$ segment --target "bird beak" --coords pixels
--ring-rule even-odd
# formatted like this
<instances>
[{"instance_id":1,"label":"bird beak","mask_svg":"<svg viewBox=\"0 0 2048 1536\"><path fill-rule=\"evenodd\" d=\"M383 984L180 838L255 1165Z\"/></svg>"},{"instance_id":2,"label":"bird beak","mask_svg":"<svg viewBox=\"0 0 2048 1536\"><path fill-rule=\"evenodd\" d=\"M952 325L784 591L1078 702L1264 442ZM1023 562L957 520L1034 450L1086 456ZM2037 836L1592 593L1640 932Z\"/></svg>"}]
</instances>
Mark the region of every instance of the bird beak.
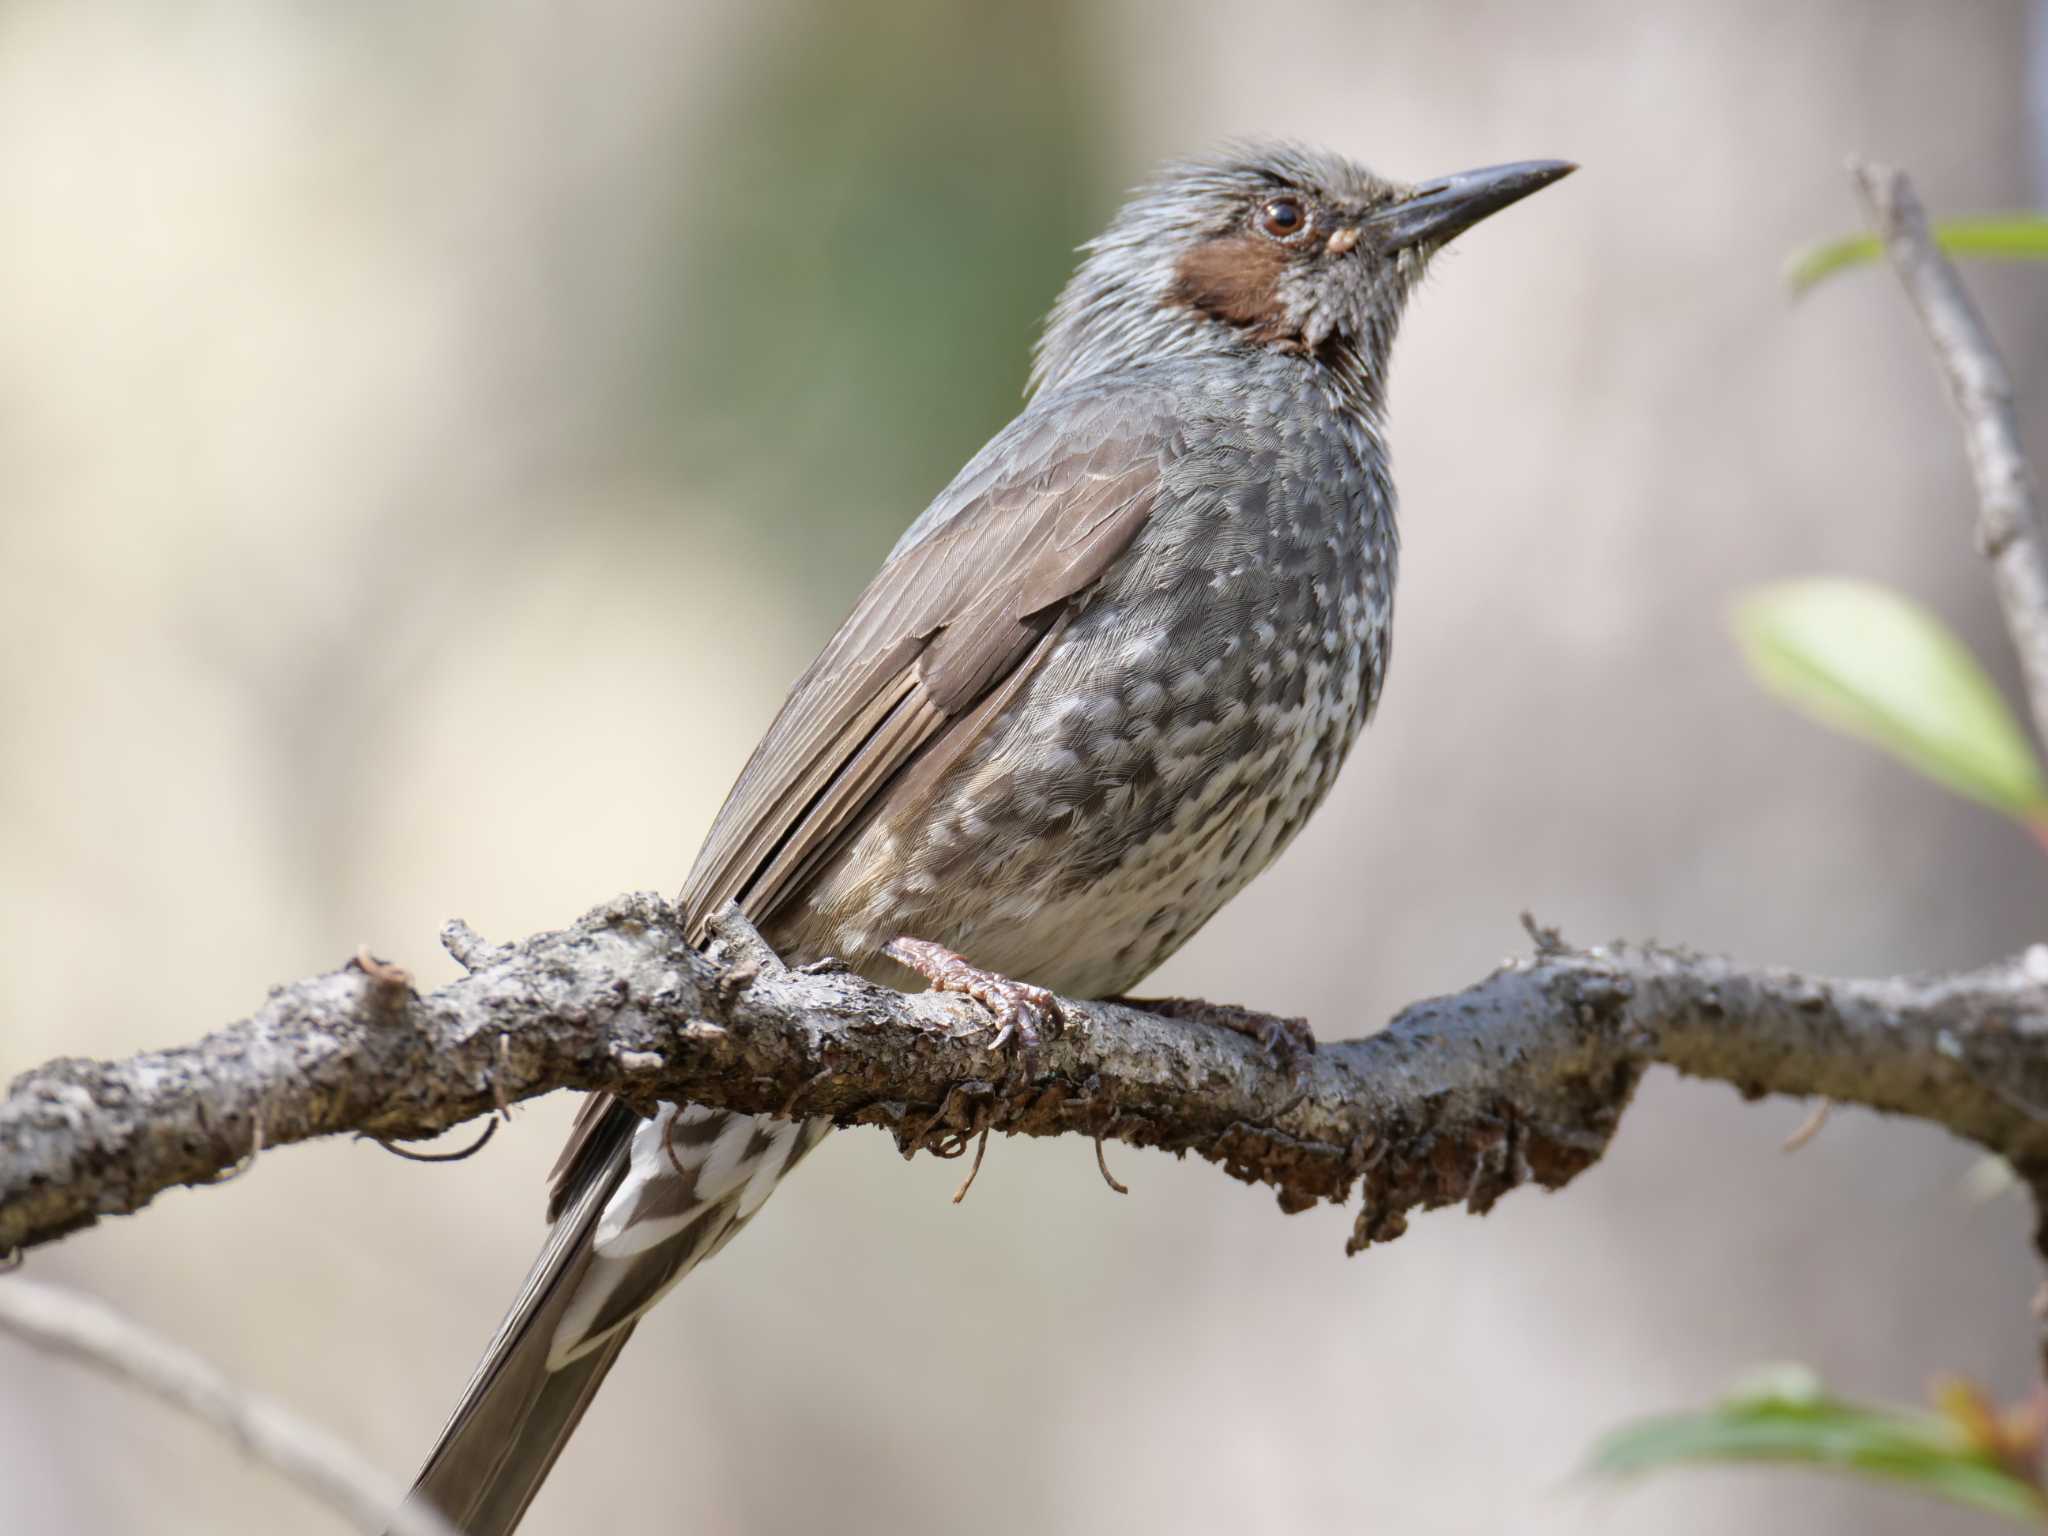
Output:
<instances>
[{"instance_id":1,"label":"bird beak","mask_svg":"<svg viewBox=\"0 0 2048 1536\"><path fill-rule=\"evenodd\" d=\"M1574 163L1562 161L1528 161L1472 170L1422 183L1407 198L1379 210L1362 221L1362 227L1381 251L1440 246L1476 223L1578 169Z\"/></svg>"}]
</instances>

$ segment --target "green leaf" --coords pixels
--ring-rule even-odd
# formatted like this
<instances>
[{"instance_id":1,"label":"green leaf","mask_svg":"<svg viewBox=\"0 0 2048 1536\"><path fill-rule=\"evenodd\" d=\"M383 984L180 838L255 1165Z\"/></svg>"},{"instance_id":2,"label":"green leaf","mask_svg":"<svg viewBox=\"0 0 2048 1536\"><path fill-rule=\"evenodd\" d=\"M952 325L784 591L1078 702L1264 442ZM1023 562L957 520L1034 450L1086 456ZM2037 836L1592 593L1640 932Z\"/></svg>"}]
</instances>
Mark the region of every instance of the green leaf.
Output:
<instances>
[{"instance_id":1,"label":"green leaf","mask_svg":"<svg viewBox=\"0 0 2048 1536\"><path fill-rule=\"evenodd\" d=\"M2039 1488L2002 1463L1990 1450L1974 1444L1962 1426L1943 1416L1857 1405L1824 1395L1807 1378L1790 1394L1762 1390L1734 1397L1707 1411L1654 1418L1626 1426L1606 1437L1592 1453L1592 1472L1622 1478L1682 1464L1746 1462L1800 1463L1845 1470L1910 1486L1926 1494L2039 1526L2048 1516L2048 1505Z\"/></svg>"},{"instance_id":2,"label":"green leaf","mask_svg":"<svg viewBox=\"0 0 2048 1536\"><path fill-rule=\"evenodd\" d=\"M2048 217L2027 213L1948 221L1934 227L1937 243L1952 256L2003 261L2048 261ZM1875 260L1881 254L1881 243L1875 235L1864 234L1818 243L1797 250L1786 263L1785 278L1795 297L1836 272Z\"/></svg>"},{"instance_id":3,"label":"green leaf","mask_svg":"<svg viewBox=\"0 0 2048 1536\"><path fill-rule=\"evenodd\" d=\"M1828 725L1867 738L1954 791L2035 825L2048 811L2048 791L2035 750L1999 693L1968 650L1933 614L1886 588L1846 579L1818 579L1766 588L1741 599L1734 615L1735 632L1753 672L1770 692Z\"/></svg>"}]
</instances>

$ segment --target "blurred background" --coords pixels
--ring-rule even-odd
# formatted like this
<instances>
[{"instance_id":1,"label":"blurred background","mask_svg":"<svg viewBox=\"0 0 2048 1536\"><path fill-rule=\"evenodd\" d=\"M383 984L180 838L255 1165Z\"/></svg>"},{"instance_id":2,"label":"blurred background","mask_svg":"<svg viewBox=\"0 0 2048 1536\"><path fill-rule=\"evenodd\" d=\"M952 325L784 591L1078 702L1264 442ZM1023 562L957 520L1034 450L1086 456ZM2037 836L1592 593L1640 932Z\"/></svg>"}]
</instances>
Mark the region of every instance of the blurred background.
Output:
<instances>
[{"instance_id":1,"label":"blurred background","mask_svg":"<svg viewBox=\"0 0 2048 1536\"><path fill-rule=\"evenodd\" d=\"M1842 159L1857 150L1905 162L1938 213L2032 203L2042 174L2042 17L2024 3L1188 3L1082 0L1000 9L923 0L292 5L135 3L0 9L0 1070L191 1039L367 943L436 984L454 974L434 935L456 914L497 940L560 924L621 889L677 890L720 795L784 692L902 526L1017 406L1029 341L1081 241L1157 161L1241 133L1300 135L1411 178L1525 156L1571 156L1583 174L1462 241L1410 312L1391 396L1406 545L1398 658L1380 715L1321 817L1283 860L1156 978L1152 989L1260 1004L1344 1038L1520 949L1523 907L1580 941L1652 936L1827 972L1970 966L2037 938L2048 864L2007 825L1773 705L1746 679L1725 626L1730 596L1764 580L1833 571L1893 582L1936 608L2009 676L1959 447L1915 327L1887 275L1865 270L1791 305L1779 277L1789 249L1856 224ZM904 1163L871 1131L839 1137L642 1330L532 1513L528 1530L845 1531L1974 1532L1986 1521L1797 1473L1710 1472L1594 1496L1570 1476L1599 1432L1640 1413L1703 1401L1753 1362L1799 1358L1849 1393L1913 1400L1934 1370L1967 1371L2009 1399L2033 1379L2026 1208L1963 1194L1972 1151L1928 1127L1845 1112L1796 1157L1778 1149L1807 1108L1653 1075L1604 1163L1557 1196L1518 1192L1484 1221L1451 1211L1350 1262L1339 1210L1290 1217L1209 1166L1110 1148L1129 1199L1106 1192L1084 1142L999 1142L961 1208L956 1164ZM277 1153L229 1188L184 1193L33 1256L31 1271L103 1294L410 1477L541 1238L541 1181L573 1105L534 1104L475 1161L427 1169L342 1141ZM216 1534L339 1527L208 1436L75 1369L0 1344L0 1472L10 1532ZM2048 294L2037 271L1971 271L2043 443Z\"/></svg>"}]
</instances>

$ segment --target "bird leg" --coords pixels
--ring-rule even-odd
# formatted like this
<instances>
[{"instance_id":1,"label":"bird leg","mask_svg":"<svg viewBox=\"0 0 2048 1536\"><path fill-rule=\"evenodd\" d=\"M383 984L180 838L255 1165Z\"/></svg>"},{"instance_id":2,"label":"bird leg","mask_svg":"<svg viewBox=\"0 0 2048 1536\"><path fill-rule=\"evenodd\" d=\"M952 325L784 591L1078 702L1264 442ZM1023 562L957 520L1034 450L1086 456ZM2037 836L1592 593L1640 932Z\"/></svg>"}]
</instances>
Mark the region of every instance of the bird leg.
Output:
<instances>
[{"instance_id":1,"label":"bird leg","mask_svg":"<svg viewBox=\"0 0 2048 1536\"><path fill-rule=\"evenodd\" d=\"M999 1049L1014 1036L1027 1052L1039 1044L1041 1029L1057 1025L1062 1019L1058 1001L1051 991L975 967L961 955L938 944L909 937L899 937L884 945L881 953L922 977L933 990L963 994L982 1004L991 1013L997 1033L991 1049Z\"/></svg>"}]
</instances>

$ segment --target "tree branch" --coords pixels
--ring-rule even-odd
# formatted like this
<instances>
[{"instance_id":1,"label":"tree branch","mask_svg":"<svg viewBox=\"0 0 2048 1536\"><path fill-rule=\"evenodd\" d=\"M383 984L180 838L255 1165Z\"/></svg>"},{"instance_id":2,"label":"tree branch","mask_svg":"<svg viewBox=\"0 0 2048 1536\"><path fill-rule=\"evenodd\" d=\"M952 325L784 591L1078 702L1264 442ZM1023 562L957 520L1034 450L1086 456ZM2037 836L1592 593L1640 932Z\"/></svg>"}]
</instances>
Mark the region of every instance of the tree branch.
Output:
<instances>
[{"instance_id":1,"label":"tree branch","mask_svg":"<svg viewBox=\"0 0 2048 1536\"><path fill-rule=\"evenodd\" d=\"M422 1136L555 1088L608 1089L643 1107L668 1098L886 1127L904 1150L956 1155L979 1133L1076 1134L1201 1154L1240 1178L1273 1186L1287 1211L1361 1195L1352 1249L1400 1234L1408 1211L1461 1202L1478 1211L1523 1182L1558 1187L1600 1157L1643 1069L1658 1062L1756 1094L1812 1095L1927 1119L2008 1158L2038 1193L2048 1189L2048 946L1988 969L1944 977L1829 982L1654 946L1574 951L1539 931L1537 952L1453 996L1411 1005L1381 1034L1324 1048L1290 1069L1244 1038L1242 1010L1209 1010L1235 1029L1103 1003L1068 1003L1068 1027L1028 1061L992 1054L976 1042L977 1008L955 997L897 994L843 973L789 971L735 918L704 953L688 946L673 908L643 894L614 900L567 930L496 948L454 923L443 940L471 975L421 998L404 971L364 955L344 969L276 990L262 1010L192 1046L107 1062L62 1059L19 1078L0 1107L0 1255L49 1241L106 1215L136 1211L164 1189L229 1177L264 1148L349 1131L387 1140ZM2048 565L2004 371L1902 176L1861 165L1855 173L1940 359L1965 430L1982 503L1980 527L2044 737L2048 737Z\"/></svg>"},{"instance_id":2,"label":"tree branch","mask_svg":"<svg viewBox=\"0 0 2048 1536\"><path fill-rule=\"evenodd\" d=\"M1408 1211L1460 1202L1480 1211L1523 1182L1558 1187L1600 1157L1644 1067L1659 1062L1757 1094L1815 1095L1927 1119L2005 1156L2031 1177L2048 1159L2048 948L1985 970L1945 977L1826 982L1660 947L1571 950L1540 934L1538 952L1455 995L1409 1006L1379 1035L1323 1047L1291 1069L1234 1030L1114 1004L1068 1003L1068 1025L1028 1062L984 1049L986 1017L957 996L899 994L843 972L786 970L737 918L702 952L689 947L674 908L648 894L615 899L567 929L494 950L454 924L447 940L474 972L422 998L398 969L370 959L276 990L259 1012L192 1045L111 1062L61 1059L19 1078L0 1107L0 1252L46 1242L109 1214L132 1212L171 1186L209 1182L244 1165L251 1151L351 1130L379 1138L417 1138L555 1088L610 1089L641 1105L668 1098L886 1127L904 1149L956 1153L984 1124L1006 1133L1083 1135L1200 1154L1239 1178L1271 1185L1287 1211L1362 1194L1351 1247L1399 1235Z\"/></svg>"},{"instance_id":3,"label":"tree branch","mask_svg":"<svg viewBox=\"0 0 2048 1536\"><path fill-rule=\"evenodd\" d=\"M2021 664L2038 740L2048 742L2048 542L2044 542L2032 472L2021 448L2009 374L1957 272L1932 237L1921 202L1905 174L1888 166L1854 159L1849 170L1895 272L1922 323L1964 433L1964 442L1979 498L1978 544L1992 565L1996 591Z\"/></svg>"},{"instance_id":4,"label":"tree branch","mask_svg":"<svg viewBox=\"0 0 2048 1536\"><path fill-rule=\"evenodd\" d=\"M234 1442L246 1455L269 1466L373 1536L458 1536L451 1526L434 1510L414 1503L399 1504L400 1493L352 1449L278 1405L240 1392L206 1361L124 1317L95 1299L57 1287L16 1279L0 1285L0 1329L46 1351L82 1361L198 1419Z\"/></svg>"}]
</instances>

